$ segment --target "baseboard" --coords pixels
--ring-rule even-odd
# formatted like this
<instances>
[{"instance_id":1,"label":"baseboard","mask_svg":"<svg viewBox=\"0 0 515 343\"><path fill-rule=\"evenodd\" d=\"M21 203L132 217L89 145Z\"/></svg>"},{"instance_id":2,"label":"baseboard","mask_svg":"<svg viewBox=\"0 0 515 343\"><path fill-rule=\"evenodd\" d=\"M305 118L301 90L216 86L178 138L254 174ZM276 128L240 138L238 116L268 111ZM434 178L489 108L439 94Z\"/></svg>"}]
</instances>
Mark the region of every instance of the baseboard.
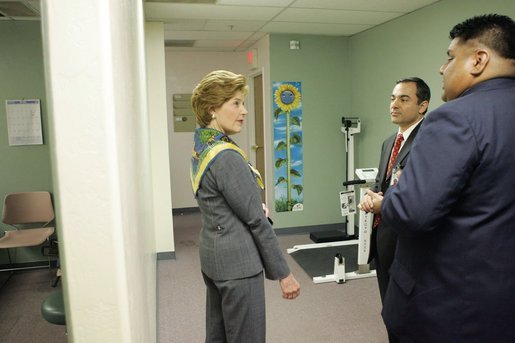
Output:
<instances>
[{"instance_id":1,"label":"baseboard","mask_svg":"<svg viewBox=\"0 0 515 343\"><path fill-rule=\"evenodd\" d=\"M49 263L47 259L46 261L26 262L22 263L4 264L0 264L0 271L5 270L18 269L23 270L21 269L43 268L48 267ZM50 263L50 267L52 268L56 268L56 265L57 261L55 260L51 260Z\"/></svg>"},{"instance_id":2,"label":"baseboard","mask_svg":"<svg viewBox=\"0 0 515 343\"><path fill-rule=\"evenodd\" d=\"M171 251L169 252L158 252L157 255L157 260L176 260L175 251Z\"/></svg>"},{"instance_id":3,"label":"baseboard","mask_svg":"<svg viewBox=\"0 0 515 343\"><path fill-rule=\"evenodd\" d=\"M277 236L281 235L302 234L309 234L314 232L333 231L341 231L346 232L346 223L336 223L334 224L329 224L315 225L296 227L290 227L275 229L274 230Z\"/></svg>"}]
</instances>

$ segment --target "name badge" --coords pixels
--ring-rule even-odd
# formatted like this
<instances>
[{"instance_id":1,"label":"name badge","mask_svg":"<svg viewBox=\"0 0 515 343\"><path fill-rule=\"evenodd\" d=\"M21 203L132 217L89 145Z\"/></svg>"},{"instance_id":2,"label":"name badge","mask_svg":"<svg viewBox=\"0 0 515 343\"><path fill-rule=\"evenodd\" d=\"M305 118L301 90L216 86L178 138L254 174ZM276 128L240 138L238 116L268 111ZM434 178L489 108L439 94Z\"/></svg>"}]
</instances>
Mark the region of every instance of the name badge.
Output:
<instances>
[{"instance_id":1,"label":"name badge","mask_svg":"<svg viewBox=\"0 0 515 343\"><path fill-rule=\"evenodd\" d=\"M392 170L391 182L390 180L390 186L395 186L398 182L402 173L402 166L398 165Z\"/></svg>"}]
</instances>

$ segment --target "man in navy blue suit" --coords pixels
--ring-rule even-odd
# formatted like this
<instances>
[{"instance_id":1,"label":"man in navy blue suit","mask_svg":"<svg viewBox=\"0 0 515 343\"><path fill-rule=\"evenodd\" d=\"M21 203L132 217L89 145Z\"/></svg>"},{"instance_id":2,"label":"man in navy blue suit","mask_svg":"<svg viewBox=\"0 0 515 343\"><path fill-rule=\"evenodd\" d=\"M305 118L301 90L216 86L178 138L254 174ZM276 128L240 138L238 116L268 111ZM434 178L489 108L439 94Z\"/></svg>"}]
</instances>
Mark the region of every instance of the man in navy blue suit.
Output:
<instances>
[{"instance_id":1,"label":"man in navy blue suit","mask_svg":"<svg viewBox=\"0 0 515 343\"><path fill-rule=\"evenodd\" d=\"M448 59L439 70L443 80L443 99L446 103L426 116L411 149L410 158L396 186L388 189L383 198L380 194L369 192L370 203L361 207L366 211L381 212L382 220L398 233L398 242L382 313L386 326L403 342L515 342L515 151L515 23L511 18L499 15L484 15L471 18L455 26L450 33L451 42L447 51Z\"/></svg>"}]
</instances>

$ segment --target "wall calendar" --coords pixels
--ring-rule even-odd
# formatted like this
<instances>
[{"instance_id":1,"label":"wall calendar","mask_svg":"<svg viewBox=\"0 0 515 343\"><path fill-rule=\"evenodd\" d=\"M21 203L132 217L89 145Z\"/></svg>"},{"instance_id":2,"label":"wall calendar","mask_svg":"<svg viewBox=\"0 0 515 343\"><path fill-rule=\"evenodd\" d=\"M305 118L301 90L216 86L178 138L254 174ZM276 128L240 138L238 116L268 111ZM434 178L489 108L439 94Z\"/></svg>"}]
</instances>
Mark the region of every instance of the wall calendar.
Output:
<instances>
[{"instance_id":1,"label":"wall calendar","mask_svg":"<svg viewBox=\"0 0 515 343\"><path fill-rule=\"evenodd\" d=\"M28 100L6 100L6 108L9 146L28 145L34 145L43 144L42 128L41 121L41 114L40 99L30 99Z\"/></svg>"}]
</instances>

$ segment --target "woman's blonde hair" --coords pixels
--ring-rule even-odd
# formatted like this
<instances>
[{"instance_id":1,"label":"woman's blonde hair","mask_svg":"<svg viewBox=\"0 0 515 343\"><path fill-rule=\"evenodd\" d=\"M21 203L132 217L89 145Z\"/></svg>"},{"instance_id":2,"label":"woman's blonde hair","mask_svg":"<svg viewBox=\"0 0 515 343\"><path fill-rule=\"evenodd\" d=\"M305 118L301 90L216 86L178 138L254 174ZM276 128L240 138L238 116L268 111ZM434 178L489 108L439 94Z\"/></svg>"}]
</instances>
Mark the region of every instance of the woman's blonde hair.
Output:
<instances>
[{"instance_id":1,"label":"woman's blonde hair","mask_svg":"<svg viewBox=\"0 0 515 343\"><path fill-rule=\"evenodd\" d=\"M248 87L246 77L240 74L235 74L229 71L221 70L216 70L206 75L194 89L191 98L191 104L196 117L197 124L201 127L205 127L212 121L212 116L210 112L221 107L226 102L232 98L237 91L241 91L245 96L248 92Z\"/></svg>"}]
</instances>

